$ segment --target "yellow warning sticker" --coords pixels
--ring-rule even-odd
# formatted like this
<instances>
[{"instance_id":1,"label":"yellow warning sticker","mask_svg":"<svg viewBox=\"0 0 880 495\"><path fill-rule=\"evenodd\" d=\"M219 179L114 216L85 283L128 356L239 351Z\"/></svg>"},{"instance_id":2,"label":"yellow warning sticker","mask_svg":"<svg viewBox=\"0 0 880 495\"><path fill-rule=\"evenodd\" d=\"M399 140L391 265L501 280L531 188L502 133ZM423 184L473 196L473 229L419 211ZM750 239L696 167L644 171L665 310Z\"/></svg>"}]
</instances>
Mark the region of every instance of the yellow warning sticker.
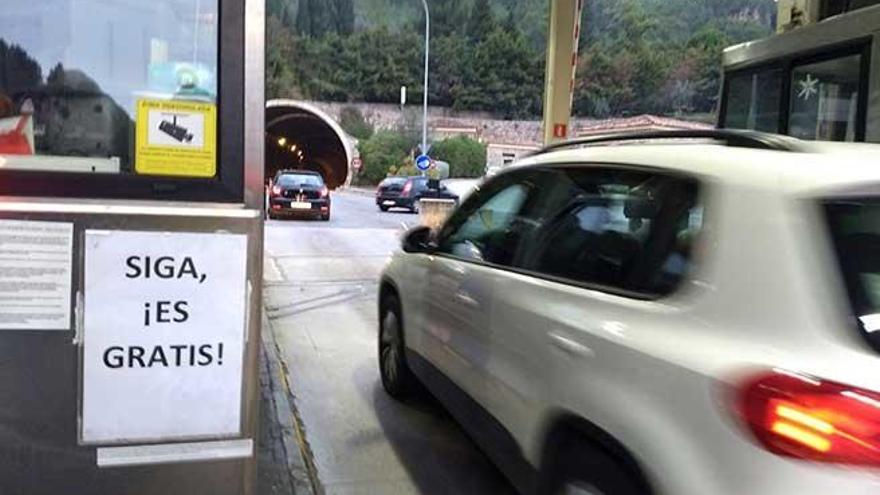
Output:
<instances>
[{"instance_id":1,"label":"yellow warning sticker","mask_svg":"<svg viewBox=\"0 0 880 495\"><path fill-rule=\"evenodd\" d=\"M140 174L181 176L188 177L215 177L217 169L217 117L216 106L212 103L165 100L140 99L137 103L136 154L135 170Z\"/></svg>"}]
</instances>

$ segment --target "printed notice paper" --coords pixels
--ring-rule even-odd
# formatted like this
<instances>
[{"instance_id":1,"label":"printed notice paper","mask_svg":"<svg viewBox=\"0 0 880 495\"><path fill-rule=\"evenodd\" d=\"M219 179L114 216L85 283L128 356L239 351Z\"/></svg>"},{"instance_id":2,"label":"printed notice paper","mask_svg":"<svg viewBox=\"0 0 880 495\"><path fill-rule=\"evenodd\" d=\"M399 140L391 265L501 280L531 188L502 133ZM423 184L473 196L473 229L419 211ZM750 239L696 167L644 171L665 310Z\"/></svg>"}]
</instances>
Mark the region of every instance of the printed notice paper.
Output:
<instances>
[{"instance_id":1,"label":"printed notice paper","mask_svg":"<svg viewBox=\"0 0 880 495\"><path fill-rule=\"evenodd\" d=\"M71 323L71 299L73 223L8 220L0 220L0 330L69 330Z\"/></svg>"},{"instance_id":2,"label":"printed notice paper","mask_svg":"<svg viewBox=\"0 0 880 495\"><path fill-rule=\"evenodd\" d=\"M247 235L216 233L85 231L82 441L93 443L142 442L237 436L241 430L241 404L246 305L246 277Z\"/></svg>"}]
</instances>

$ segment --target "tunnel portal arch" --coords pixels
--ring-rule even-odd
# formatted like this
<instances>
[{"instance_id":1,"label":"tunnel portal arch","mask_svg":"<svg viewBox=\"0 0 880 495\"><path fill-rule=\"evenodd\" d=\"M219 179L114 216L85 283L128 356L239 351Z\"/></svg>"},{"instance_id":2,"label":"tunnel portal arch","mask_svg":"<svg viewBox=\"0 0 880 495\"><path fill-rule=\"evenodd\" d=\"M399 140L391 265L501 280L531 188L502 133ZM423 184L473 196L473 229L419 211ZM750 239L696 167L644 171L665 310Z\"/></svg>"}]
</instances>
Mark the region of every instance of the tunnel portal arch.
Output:
<instances>
[{"instance_id":1,"label":"tunnel portal arch","mask_svg":"<svg viewBox=\"0 0 880 495\"><path fill-rule=\"evenodd\" d=\"M305 102L287 99L276 99L267 101L266 116L266 177L271 178L279 169L305 168L321 172L328 186L333 189L351 183L351 166L355 153L355 142L330 115L313 105ZM302 152L302 159L298 152Z\"/></svg>"}]
</instances>

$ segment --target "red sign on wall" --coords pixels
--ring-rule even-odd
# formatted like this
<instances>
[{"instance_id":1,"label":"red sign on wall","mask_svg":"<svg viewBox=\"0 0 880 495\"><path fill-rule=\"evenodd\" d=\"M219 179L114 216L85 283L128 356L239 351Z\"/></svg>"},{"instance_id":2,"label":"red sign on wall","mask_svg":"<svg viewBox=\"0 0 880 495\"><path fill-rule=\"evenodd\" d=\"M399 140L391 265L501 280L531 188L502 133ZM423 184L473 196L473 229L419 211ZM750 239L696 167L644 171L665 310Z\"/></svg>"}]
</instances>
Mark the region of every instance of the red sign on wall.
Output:
<instances>
[{"instance_id":1,"label":"red sign on wall","mask_svg":"<svg viewBox=\"0 0 880 495\"><path fill-rule=\"evenodd\" d=\"M567 124L554 124L553 133L553 137L556 138L562 139L566 138L568 134L567 129Z\"/></svg>"}]
</instances>

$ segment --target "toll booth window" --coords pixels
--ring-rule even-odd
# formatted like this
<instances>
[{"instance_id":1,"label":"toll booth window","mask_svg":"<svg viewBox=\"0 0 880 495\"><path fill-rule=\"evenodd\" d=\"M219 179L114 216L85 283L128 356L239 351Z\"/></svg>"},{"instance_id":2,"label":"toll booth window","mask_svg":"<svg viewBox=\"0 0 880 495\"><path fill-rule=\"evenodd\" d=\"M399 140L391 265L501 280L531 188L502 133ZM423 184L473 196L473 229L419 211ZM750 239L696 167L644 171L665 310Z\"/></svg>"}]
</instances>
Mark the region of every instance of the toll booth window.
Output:
<instances>
[{"instance_id":1,"label":"toll booth window","mask_svg":"<svg viewBox=\"0 0 880 495\"><path fill-rule=\"evenodd\" d=\"M724 128L746 129L770 132L779 132L779 114L782 89L782 71L778 69L773 69L745 74L728 76Z\"/></svg>"},{"instance_id":2,"label":"toll booth window","mask_svg":"<svg viewBox=\"0 0 880 495\"><path fill-rule=\"evenodd\" d=\"M880 0L826 0L822 2L820 16L823 19L848 12L880 4Z\"/></svg>"},{"instance_id":3,"label":"toll booth window","mask_svg":"<svg viewBox=\"0 0 880 495\"><path fill-rule=\"evenodd\" d=\"M791 76L791 92L790 96L791 108L789 134L800 139L838 141L855 141L858 111L861 62L861 55L851 55L821 62L795 66Z\"/></svg>"},{"instance_id":4,"label":"toll booth window","mask_svg":"<svg viewBox=\"0 0 880 495\"><path fill-rule=\"evenodd\" d=\"M0 16L0 169L14 170L167 176L214 177L217 172L217 130L218 0L40 0L4 3Z\"/></svg>"}]
</instances>

